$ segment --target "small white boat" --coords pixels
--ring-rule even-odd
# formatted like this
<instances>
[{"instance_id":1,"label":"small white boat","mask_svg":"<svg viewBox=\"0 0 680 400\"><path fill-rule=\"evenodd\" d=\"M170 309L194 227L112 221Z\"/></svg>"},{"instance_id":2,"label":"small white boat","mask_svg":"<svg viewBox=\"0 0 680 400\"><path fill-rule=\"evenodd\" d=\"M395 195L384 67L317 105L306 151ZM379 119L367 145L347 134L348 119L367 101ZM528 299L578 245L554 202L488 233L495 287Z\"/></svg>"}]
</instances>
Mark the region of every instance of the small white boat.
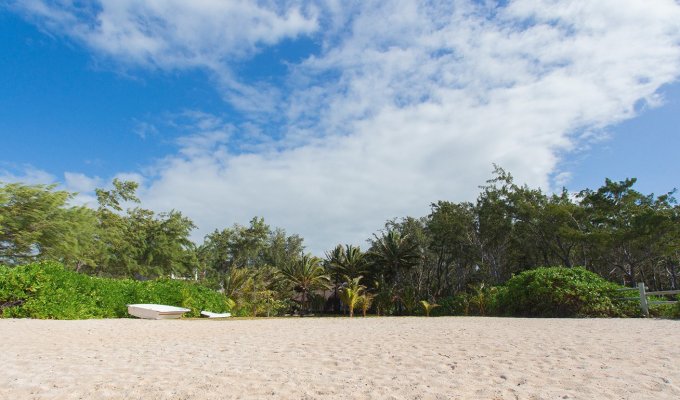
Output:
<instances>
[{"instance_id":1,"label":"small white boat","mask_svg":"<svg viewBox=\"0 0 680 400\"><path fill-rule=\"evenodd\" d=\"M209 318L226 318L231 317L231 313L216 313L208 311L201 311L201 316Z\"/></svg>"},{"instance_id":2,"label":"small white boat","mask_svg":"<svg viewBox=\"0 0 680 400\"><path fill-rule=\"evenodd\" d=\"M178 319L185 313L191 311L190 309L158 304L127 304L129 314L139 318L160 320L161 319Z\"/></svg>"}]
</instances>

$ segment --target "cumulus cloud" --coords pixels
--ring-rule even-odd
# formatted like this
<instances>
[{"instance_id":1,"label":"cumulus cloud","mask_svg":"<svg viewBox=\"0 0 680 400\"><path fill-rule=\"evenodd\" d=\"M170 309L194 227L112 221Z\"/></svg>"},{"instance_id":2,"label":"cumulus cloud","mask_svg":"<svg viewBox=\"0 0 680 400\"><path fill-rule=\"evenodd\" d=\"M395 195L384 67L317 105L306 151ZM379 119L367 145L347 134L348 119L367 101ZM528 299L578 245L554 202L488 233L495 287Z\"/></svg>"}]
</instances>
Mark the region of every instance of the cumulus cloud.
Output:
<instances>
[{"instance_id":1,"label":"cumulus cloud","mask_svg":"<svg viewBox=\"0 0 680 400\"><path fill-rule=\"evenodd\" d=\"M295 1L276 7L266 2L236 12L268 16L245 20L257 22L237 33L227 24L222 33L214 23L226 12L211 2L140 2L101 6L93 26L68 32L110 56L142 66L200 66L232 74L229 57L249 57L262 45L272 45L286 36L311 35L322 43L320 51L291 66L284 84L263 90L243 110L261 102L266 110L275 110L279 123L273 128L257 118L239 126L218 116L202 115L191 134L177 142L179 150L149 168L143 199L157 209L177 208L191 216L201 228L200 234L260 215L273 224L304 235L309 248L318 253L340 242L360 244L388 218L427 213L429 203L441 199L472 200L495 162L512 172L520 181L546 188L568 182L569 172L560 170L560 155L578 148L585 141L592 142L605 128L636 115L636 104L659 105L659 89L680 76L680 5L674 0L608 0L592 1L516 0L500 7L493 2L456 1L427 3L411 1L345 3L330 0L315 8ZM247 150L238 142L248 139L250 131L260 134L272 128L284 135ZM40 15L38 3L62 19L79 18L69 7L45 6L44 2L33 2L32 15ZM209 19L205 27L192 34L194 17L204 15ZM255 88L234 83L230 87L242 94ZM107 34L117 42L108 47L97 42ZM246 44L234 44L231 34L248 39ZM105 24L105 18L123 18L122 23ZM181 21L175 21L174 14L183 14Z\"/></svg>"}]
</instances>

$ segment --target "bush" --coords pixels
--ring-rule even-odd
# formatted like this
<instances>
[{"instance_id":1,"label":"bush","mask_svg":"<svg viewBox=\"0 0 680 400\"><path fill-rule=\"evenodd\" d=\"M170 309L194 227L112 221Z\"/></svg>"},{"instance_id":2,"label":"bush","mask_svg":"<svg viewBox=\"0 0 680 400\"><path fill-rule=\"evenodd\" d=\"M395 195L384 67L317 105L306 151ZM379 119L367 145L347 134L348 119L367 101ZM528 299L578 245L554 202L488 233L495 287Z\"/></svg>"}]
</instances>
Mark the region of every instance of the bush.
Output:
<instances>
[{"instance_id":1,"label":"bush","mask_svg":"<svg viewBox=\"0 0 680 400\"><path fill-rule=\"evenodd\" d=\"M656 305L650 306L650 316L663 318L676 319L680 319L680 301L674 304L670 304ZM680 295L668 298L664 298L658 297L659 298L649 297L649 301L662 300L680 300Z\"/></svg>"},{"instance_id":2,"label":"bush","mask_svg":"<svg viewBox=\"0 0 680 400\"><path fill-rule=\"evenodd\" d=\"M126 279L97 278L67 270L61 264L50 262L32 264L11 268L0 266L0 317L21 317L47 319L76 319L129 317L126 305L138 303L157 303L177 306L192 309L187 315L197 317L201 310L224 312L229 310L227 299L221 294L195 283L175 280L137 281Z\"/></svg>"},{"instance_id":3,"label":"bush","mask_svg":"<svg viewBox=\"0 0 680 400\"><path fill-rule=\"evenodd\" d=\"M511 278L504 286L500 287L496 295L496 312L502 315L533 317L615 317L637 315L634 302L617 301L616 298L623 295L616 291L620 286L605 280L598 275L580 267L571 268L555 267L543 267L523 272Z\"/></svg>"},{"instance_id":4,"label":"bush","mask_svg":"<svg viewBox=\"0 0 680 400\"><path fill-rule=\"evenodd\" d=\"M677 303L676 302L670 311L669 310L668 317L676 319L680 319L680 302ZM680 296L679 295L677 299L680 300Z\"/></svg>"},{"instance_id":5,"label":"bush","mask_svg":"<svg viewBox=\"0 0 680 400\"><path fill-rule=\"evenodd\" d=\"M432 311L432 316L452 316L469 315L465 313L466 309L465 304L464 293L463 295L451 296L444 297L437 299L436 303L440 305L440 307L436 308Z\"/></svg>"}]
</instances>

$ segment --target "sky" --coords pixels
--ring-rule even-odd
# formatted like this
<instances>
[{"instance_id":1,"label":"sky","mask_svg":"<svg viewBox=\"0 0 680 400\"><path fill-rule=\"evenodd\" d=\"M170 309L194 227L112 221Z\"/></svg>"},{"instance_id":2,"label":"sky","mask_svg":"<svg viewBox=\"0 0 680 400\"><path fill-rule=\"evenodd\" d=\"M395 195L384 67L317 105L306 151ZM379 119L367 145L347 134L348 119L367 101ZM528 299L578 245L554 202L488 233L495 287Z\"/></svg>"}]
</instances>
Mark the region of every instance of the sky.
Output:
<instances>
[{"instance_id":1,"label":"sky","mask_svg":"<svg viewBox=\"0 0 680 400\"><path fill-rule=\"evenodd\" d=\"M430 204L439 200L473 201L496 164L512 173L517 182L546 190L597 188L608 178L638 177L638 191L661 194L680 186L678 154L680 143L680 3L676 0L548 0L352 1L90 0L0 0L0 182L57 183L63 189L78 192L77 203L94 205L93 189L109 186L113 178L138 181L142 206L158 211L179 210L197 223L193 238L199 243L205 234L260 216L269 224L303 236L308 250L318 255L340 243L366 246L366 240L390 218L428 215Z\"/></svg>"}]
</instances>

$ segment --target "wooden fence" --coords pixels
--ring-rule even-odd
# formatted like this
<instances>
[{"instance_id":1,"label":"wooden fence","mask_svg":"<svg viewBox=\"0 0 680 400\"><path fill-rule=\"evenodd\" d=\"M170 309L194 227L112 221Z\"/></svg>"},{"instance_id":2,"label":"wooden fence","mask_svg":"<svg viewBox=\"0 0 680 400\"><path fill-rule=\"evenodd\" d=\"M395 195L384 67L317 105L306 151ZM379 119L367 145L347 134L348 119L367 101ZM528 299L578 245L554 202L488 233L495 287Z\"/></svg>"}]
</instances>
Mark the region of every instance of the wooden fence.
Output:
<instances>
[{"instance_id":1,"label":"wooden fence","mask_svg":"<svg viewBox=\"0 0 680 400\"><path fill-rule=\"evenodd\" d=\"M647 292L647 288L645 287L644 283L639 283L637 288L626 288L618 289L618 291L635 291L639 292L639 297L640 307L642 312L644 316L649 317L649 306L657 304L671 304L678 303L678 301L649 301L648 296L654 296L675 295L680 294L680 290L669 290L661 291ZM638 300L638 298L632 297L623 297L618 299L627 300Z\"/></svg>"}]
</instances>

